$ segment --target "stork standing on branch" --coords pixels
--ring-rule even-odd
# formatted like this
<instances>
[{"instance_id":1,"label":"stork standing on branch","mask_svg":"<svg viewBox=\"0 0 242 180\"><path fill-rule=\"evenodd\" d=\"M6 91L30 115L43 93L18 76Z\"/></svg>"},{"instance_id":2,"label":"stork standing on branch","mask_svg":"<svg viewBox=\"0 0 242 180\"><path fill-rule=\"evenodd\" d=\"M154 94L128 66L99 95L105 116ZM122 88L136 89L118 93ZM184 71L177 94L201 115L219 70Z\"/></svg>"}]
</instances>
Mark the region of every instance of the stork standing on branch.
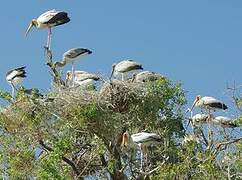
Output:
<instances>
[{"instance_id":1,"label":"stork standing on branch","mask_svg":"<svg viewBox=\"0 0 242 180\"><path fill-rule=\"evenodd\" d=\"M61 61L55 63L55 66L58 67L62 67L66 65L67 64L71 63L72 65L72 71L71 69L72 78L73 86L74 84L74 80L75 76L74 69L74 63L79 60L84 56L91 54L92 52L91 50L84 48L73 48L67 51L63 54L63 57Z\"/></svg>"},{"instance_id":2,"label":"stork standing on branch","mask_svg":"<svg viewBox=\"0 0 242 180\"><path fill-rule=\"evenodd\" d=\"M202 97L199 94L195 99L190 109L187 110L187 112L190 111L191 113L191 119L193 116L192 117L192 112L194 108L194 107L198 107L202 109L200 110L204 110L208 112L209 117L207 119L209 122L212 118L211 111L221 110L225 110L229 108L222 102L223 101L218 100L213 97L206 96ZM189 125L190 121L190 119L188 123L187 127Z\"/></svg>"},{"instance_id":3,"label":"stork standing on branch","mask_svg":"<svg viewBox=\"0 0 242 180\"><path fill-rule=\"evenodd\" d=\"M222 101L218 100L213 97L209 97L207 96L201 97L200 95L196 96L196 97L190 110L191 112L191 117L192 115L192 111L194 107L198 107L202 109L203 110L207 111L208 115L207 121L209 122L208 127L208 143L207 148L209 149L211 147L212 143L212 136L211 123L213 119L211 112L211 111L222 110L226 110L228 108ZM189 120L188 125L190 122Z\"/></svg>"},{"instance_id":4,"label":"stork standing on branch","mask_svg":"<svg viewBox=\"0 0 242 180\"><path fill-rule=\"evenodd\" d=\"M208 110L209 114L210 114L211 109L212 111L221 110L225 110L229 108L222 102L223 101L218 100L213 97L209 97L207 96L201 97L199 94L195 99L192 106L188 111L192 111L194 107L198 107L205 110Z\"/></svg>"},{"instance_id":5,"label":"stork standing on branch","mask_svg":"<svg viewBox=\"0 0 242 180\"><path fill-rule=\"evenodd\" d=\"M147 160L147 146L148 146L162 142L160 136L155 133L150 133L144 132L133 134L132 134L130 139L129 135L127 131L123 133L122 145L121 143L121 145L125 147L129 145L133 145L135 144L139 146L141 157L140 156L141 162L141 171L143 171L143 158L144 152Z\"/></svg>"},{"instance_id":6,"label":"stork standing on branch","mask_svg":"<svg viewBox=\"0 0 242 180\"><path fill-rule=\"evenodd\" d=\"M26 37L30 30L33 28L31 27L35 27L38 29L44 29L48 28L48 29L47 48L50 49L51 41L51 37L52 33L51 28L57 26L68 23L70 20L67 13L63 11L58 11L54 9L52 10L50 10L40 15L37 19L33 19L30 23L26 32Z\"/></svg>"},{"instance_id":7,"label":"stork standing on branch","mask_svg":"<svg viewBox=\"0 0 242 180\"><path fill-rule=\"evenodd\" d=\"M7 82L11 85L12 89L12 98L13 98L15 93L16 87L18 84L22 83L23 80L26 76L26 72L25 70L26 66L24 66L22 67L16 68L11 70L6 73L6 78Z\"/></svg>"}]
</instances>

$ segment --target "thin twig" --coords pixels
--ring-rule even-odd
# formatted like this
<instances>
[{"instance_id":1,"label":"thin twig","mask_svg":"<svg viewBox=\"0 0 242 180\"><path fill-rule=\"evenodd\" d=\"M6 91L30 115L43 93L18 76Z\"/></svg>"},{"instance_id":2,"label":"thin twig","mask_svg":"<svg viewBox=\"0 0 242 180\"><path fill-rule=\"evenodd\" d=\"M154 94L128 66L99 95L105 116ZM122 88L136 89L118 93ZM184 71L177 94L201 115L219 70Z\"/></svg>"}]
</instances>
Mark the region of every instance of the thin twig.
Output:
<instances>
[{"instance_id":1,"label":"thin twig","mask_svg":"<svg viewBox=\"0 0 242 180\"><path fill-rule=\"evenodd\" d=\"M227 146L227 145L235 143L241 140L242 140L242 137L228 141L219 143L216 145L216 149L218 150L222 147L220 146Z\"/></svg>"}]
</instances>

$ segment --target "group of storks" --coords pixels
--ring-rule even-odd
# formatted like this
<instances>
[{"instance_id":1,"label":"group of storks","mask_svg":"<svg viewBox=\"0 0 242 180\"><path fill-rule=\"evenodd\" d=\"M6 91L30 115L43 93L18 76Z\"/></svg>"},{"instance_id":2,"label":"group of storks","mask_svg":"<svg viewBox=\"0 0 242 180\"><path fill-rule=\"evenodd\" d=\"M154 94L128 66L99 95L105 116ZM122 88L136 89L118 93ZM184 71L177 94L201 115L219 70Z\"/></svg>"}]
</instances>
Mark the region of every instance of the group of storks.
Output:
<instances>
[{"instance_id":1,"label":"group of storks","mask_svg":"<svg viewBox=\"0 0 242 180\"><path fill-rule=\"evenodd\" d=\"M63 57L61 61L55 63L56 69L64 66L67 64L72 64L72 69L66 73L66 86L72 87L76 85L80 86L84 86L92 84L96 81L100 79L97 75L83 71L74 71L74 63L80 59L81 57L92 53L92 51L88 49L84 48L72 48L63 54ZM68 23L71 20L66 12L54 10L50 10L40 15L37 19L33 19L30 24L26 32L26 36L29 33L32 27L36 27L38 29L48 29L47 49L50 49L51 43L51 37L52 33L51 28L57 26ZM161 137L155 133L140 132L129 136L127 131L125 131L122 136L122 146L125 147L131 144L135 144L140 147L141 157L141 169L142 171L143 160L143 147L148 145L157 143L161 142ZM219 109L226 110L227 106L222 102L212 97L205 97L197 96L193 104L191 109L187 110L191 112L194 107L198 107L202 108L202 111L208 113L206 114L211 115L212 111ZM121 80L124 81L125 77L124 78L125 73L130 72L136 70L143 70L142 65L132 60L125 60L118 63L112 65L112 71L110 79L117 74L121 74ZM6 77L7 82L9 82L12 87L12 97L14 97L16 86L21 83L26 76L25 66L23 67L16 68L7 72ZM149 81L153 81L158 79L162 77L160 74L148 71L142 71L133 75L131 81L141 83ZM209 123L212 116L207 117L206 119Z\"/></svg>"}]
</instances>

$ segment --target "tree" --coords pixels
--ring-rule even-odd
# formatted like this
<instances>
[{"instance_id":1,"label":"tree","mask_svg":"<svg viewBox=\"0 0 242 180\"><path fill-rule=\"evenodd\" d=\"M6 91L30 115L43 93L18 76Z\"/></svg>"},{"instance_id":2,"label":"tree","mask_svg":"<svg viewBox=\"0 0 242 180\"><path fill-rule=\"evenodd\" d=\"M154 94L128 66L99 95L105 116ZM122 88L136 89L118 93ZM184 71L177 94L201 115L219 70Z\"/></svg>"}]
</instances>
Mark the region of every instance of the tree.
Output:
<instances>
[{"instance_id":1,"label":"tree","mask_svg":"<svg viewBox=\"0 0 242 180\"><path fill-rule=\"evenodd\" d=\"M163 77L153 82L143 83L134 83L130 81L122 81L118 80L104 81L100 86L98 90L89 89L71 88L66 87L64 82L61 78L52 61L51 51L47 50L47 63L52 71L55 83L50 92L44 95L40 95L37 89L29 91L23 88L20 89L14 101L11 101L11 95L7 92L2 92L1 97L9 102L1 111L0 117L1 133L1 164L2 176L6 176L15 179L25 179L36 177L40 179L82 179L87 176L95 176L101 178L125 179L127 177L131 177L135 178L147 175L151 171L167 161L172 162L176 162L178 157L177 140L184 135L182 123L183 117L183 106L185 103L185 95L180 84L174 84L168 78ZM150 147L149 160L145 167L144 172L139 172L139 160L137 160L136 149L132 148L125 148L121 146L121 140L123 129L127 129L131 134L143 130L157 133L162 137L162 141L158 146Z\"/></svg>"},{"instance_id":2,"label":"tree","mask_svg":"<svg viewBox=\"0 0 242 180\"><path fill-rule=\"evenodd\" d=\"M161 77L157 80L144 83L135 83L130 80L122 81L117 79L111 80L102 80L97 89L74 87L68 87L62 79L52 60L51 50L46 49L46 56L47 64L51 70L53 78L53 85L48 93L41 95L37 89L28 90L23 87L18 90L16 98L12 101L11 94L1 91L0 96L8 102L1 110L0 119L1 134L0 138L1 146L1 167L2 177L8 177L12 179L83 179L90 176L100 179L208 179L235 179L241 177L242 164L241 159L241 137L235 137L231 131L231 126L226 127L217 125L212 127L211 131L207 131L208 125L204 124L191 129L189 133L184 130L183 126L187 121L184 111L184 106L186 102L185 93L180 83L174 83L166 77ZM140 158L138 149L134 146L121 146L123 132L127 130L131 134L144 131L157 133L161 138L161 142L152 146L148 146L148 154L142 171L140 167ZM233 88L231 96L241 114L241 96L236 94L237 89ZM241 116L233 121L234 127L241 127Z\"/></svg>"}]
</instances>

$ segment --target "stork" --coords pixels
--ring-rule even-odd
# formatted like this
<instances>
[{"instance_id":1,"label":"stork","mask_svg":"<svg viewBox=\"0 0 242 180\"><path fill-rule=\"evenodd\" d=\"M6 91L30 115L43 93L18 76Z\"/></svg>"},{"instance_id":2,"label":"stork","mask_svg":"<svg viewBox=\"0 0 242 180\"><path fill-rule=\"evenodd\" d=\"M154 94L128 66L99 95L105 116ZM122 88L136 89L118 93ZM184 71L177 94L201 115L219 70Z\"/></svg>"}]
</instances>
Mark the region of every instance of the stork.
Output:
<instances>
[{"instance_id":1,"label":"stork","mask_svg":"<svg viewBox=\"0 0 242 180\"><path fill-rule=\"evenodd\" d=\"M83 71L74 71L74 83L78 84L82 87L86 87L93 86L94 82L100 80L100 79L97 75ZM73 75L71 71L67 71L66 76L66 84L68 85L71 80L73 79Z\"/></svg>"},{"instance_id":2,"label":"stork","mask_svg":"<svg viewBox=\"0 0 242 180\"><path fill-rule=\"evenodd\" d=\"M23 80L26 76L26 72L25 70L26 66L24 66L22 67L16 68L11 70L6 73L6 78L7 82L11 85L12 89L12 98L13 98L15 93L16 87L18 84L22 83Z\"/></svg>"},{"instance_id":3,"label":"stork","mask_svg":"<svg viewBox=\"0 0 242 180\"><path fill-rule=\"evenodd\" d=\"M67 64L71 63L72 65L72 70L71 72L73 76L72 77L73 85L74 83L74 75L75 77L74 68L74 63L83 57L83 56L91 54L92 52L91 50L84 48L73 48L71 49L70 49L63 54L63 57L61 61L55 63L55 66L58 67L62 67L66 65Z\"/></svg>"},{"instance_id":4,"label":"stork","mask_svg":"<svg viewBox=\"0 0 242 180\"><path fill-rule=\"evenodd\" d=\"M210 114L211 109L212 110L214 111L217 110L226 110L228 108L223 102L212 97L204 96L205 97L201 97L199 94L195 99L193 104L190 110L191 111L192 111L194 107L200 107L202 109L208 110Z\"/></svg>"},{"instance_id":5,"label":"stork","mask_svg":"<svg viewBox=\"0 0 242 180\"><path fill-rule=\"evenodd\" d=\"M154 81L158 79L163 77L163 76L157 73L148 71L143 71L141 72L137 73L139 74L134 74L133 77L132 82L143 82Z\"/></svg>"},{"instance_id":6,"label":"stork","mask_svg":"<svg viewBox=\"0 0 242 180\"><path fill-rule=\"evenodd\" d=\"M124 80L124 73L136 70L143 70L142 65L139 63L133 60L124 60L117 63L114 63L112 66L112 70L110 78L111 80L112 75L116 73L121 73L122 75L122 80Z\"/></svg>"},{"instance_id":7,"label":"stork","mask_svg":"<svg viewBox=\"0 0 242 180\"><path fill-rule=\"evenodd\" d=\"M147 146L149 146L153 144L156 144L161 142L161 140L160 136L155 133L139 132L141 133L132 134L130 139L129 135L127 130L126 132L123 133L122 146L127 147L129 144L134 145L138 145L140 150L141 157L141 170L143 170L143 153L145 152L147 156Z\"/></svg>"},{"instance_id":8,"label":"stork","mask_svg":"<svg viewBox=\"0 0 242 180\"><path fill-rule=\"evenodd\" d=\"M68 23L70 20L67 13L63 11L58 11L54 9L52 10L50 10L42 14L36 19L32 19L30 23L26 32L26 37L30 30L33 28L31 27L35 27L38 29L43 29L48 28L48 29L47 48L50 49L51 39L52 31L51 33L51 28L57 26Z\"/></svg>"},{"instance_id":9,"label":"stork","mask_svg":"<svg viewBox=\"0 0 242 180\"><path fill-rule=\"evenodd\" d=\"M239 126L237 122L236 124L236 120L232 120L231 118L223 116L218 116L213 119L213 123L216 124L221 125L223 127L230 128L234 128Z\"/></svg>"},{"instance_id":10,"label":"stork","mask_svg":"<svg viewBox=\"0 0 242 180\"><path fill-rule=\"evenodd\" d=\"M193 117L189 119L190 122L191 120L193 124L202 123L200 124L205 123L207 123L207 121L210 117L212 123L216 125L220 125L224 127L236 127L236 126L233 122L232 120L231 122L231 118L223 116L217 116L215 117L211 115L211 116L207 114L199 114L201 113L194 115Z\"/></svg>"},{"instance_id":11,"label":"stork","mask_svg":"<svg viewBox=\"0 0 242 180\"><path fill-rule=\"evenodd\" d=\"M209 117L209 115L207 114L201 114L199 113L195 115L190 118L189 121L193 121L192 122L193 125L198 124L206 123Z\"/></svg>"}]
</instances>

